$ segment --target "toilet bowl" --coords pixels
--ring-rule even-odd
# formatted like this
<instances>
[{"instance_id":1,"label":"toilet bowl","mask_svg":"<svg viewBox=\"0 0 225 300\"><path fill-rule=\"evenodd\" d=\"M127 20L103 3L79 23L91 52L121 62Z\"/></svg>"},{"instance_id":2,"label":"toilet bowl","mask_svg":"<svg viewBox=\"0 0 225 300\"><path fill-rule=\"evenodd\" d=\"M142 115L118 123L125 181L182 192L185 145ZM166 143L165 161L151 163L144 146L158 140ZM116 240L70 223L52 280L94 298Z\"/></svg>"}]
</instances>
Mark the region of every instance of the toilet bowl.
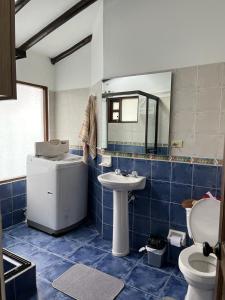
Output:
<instances>
[{"instance_id":1,"label":"toilet bowl","mask_svg":"<svg viewBox=\"0 0 225 300\"><path fill-rule=\"evenodd\" d=\"M188 284L188 288L185 300L213 300L216 278L216 273L217 259L215 255L211 254L207 257L203 255L203 242L208 242L211 246L215 246L218 240L219 226L220 201L213 199L202 199L195 204L189 213L187 220L189 230L195 244L185 249L180 253L179 260L179 268Z\"/></svg>"}]
</instances>

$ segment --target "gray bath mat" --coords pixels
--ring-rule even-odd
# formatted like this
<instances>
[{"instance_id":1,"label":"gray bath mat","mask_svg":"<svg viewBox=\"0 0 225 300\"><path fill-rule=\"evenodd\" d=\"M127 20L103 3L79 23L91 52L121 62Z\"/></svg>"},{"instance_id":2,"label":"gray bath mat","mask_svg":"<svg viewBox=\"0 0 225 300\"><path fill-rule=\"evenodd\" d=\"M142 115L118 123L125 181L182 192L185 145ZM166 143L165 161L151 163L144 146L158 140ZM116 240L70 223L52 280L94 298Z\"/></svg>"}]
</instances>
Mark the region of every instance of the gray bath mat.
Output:
<instances>
[{"instance_id":1,"label":"gray bath mat","mask_svg":"<svg viewBox=\"0 0 225 300\"><path fill-rule=\"evenodd\" d=\"M80 300L113 300L119 293L123 289L124 285L123 281L95 269L86 266L82 264L76 264L60 276L60 277L53 281L52 286L62 292L75 299Z\"/></svg>"}]
</instances>

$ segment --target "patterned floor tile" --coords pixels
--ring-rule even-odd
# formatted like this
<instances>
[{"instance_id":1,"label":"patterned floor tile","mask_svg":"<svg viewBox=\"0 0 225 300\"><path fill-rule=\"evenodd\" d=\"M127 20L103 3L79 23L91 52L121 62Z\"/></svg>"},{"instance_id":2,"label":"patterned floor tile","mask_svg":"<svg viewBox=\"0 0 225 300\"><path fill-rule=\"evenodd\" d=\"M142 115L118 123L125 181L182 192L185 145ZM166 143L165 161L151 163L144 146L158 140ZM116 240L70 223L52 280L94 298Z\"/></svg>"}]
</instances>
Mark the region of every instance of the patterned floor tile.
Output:
<instances>
[{"instance_id":1,"label":"patterned floor tile","mask_svg":"<svg viewBox=\"0 0 225 300\"><path fill-rule=\"evenodd\" d=\"M63 237L58 237L60 238L56 238L45 247L45 249L51 252L61 256L63 257L67 257L68 256L79 248L82 244L78 241L72 240L68 240Z\"/></svg>"},{"instance_id":2,"label":"patterned floor tile","mask_svg":"<svg viewBox=\"0 0 225 300\"><path fill-rule=\"evenodd\" d=\"M95 248L91 246L86 246L86 245L81 247L68 257L68 259L74 262L78 262L83 263L83 264L92 266L93 265L105 256L107 252L104 251L97 248Z\"/></svg>"},{"instance_id":3,"label":"patterned floor tile","mask_svg":"<svg viewBox=\"0 0 225 300\"><path fill-rule=\"evenodd\" d=\"M118 257L112 256L111 254L107 254L106 256L95 264L95 267L101 271L120 278L125 278L130 270L134 267L134 263L125 259Z\"/></svg>"},{"instance_id":4,"label":"patterned floor tile","mask_svg":"<svg viewBox=\"0 0 225 300\"><path fill-rule=\"evenodd\" d=\"M187 290L187 284L183 279L176 277L172 275L166 285L161 294L160 293L161 297L171 297L175 299L176 300L184 300Z\"/></svg>"},{"instance_id":5,"label":"patterned floor tile","mask_svg":"<svg viewBox=\"0 0 225 300\"><path fill-rule=\"evenodd\" d=\"M170 276L171 275L166 273L144 265L139 264L135 266L135 267L126 279L127 284L143 291L151 294L155 296L158 296L160 292L163 288L165 284L168 280Z\"/></svg>"}]
</instances>

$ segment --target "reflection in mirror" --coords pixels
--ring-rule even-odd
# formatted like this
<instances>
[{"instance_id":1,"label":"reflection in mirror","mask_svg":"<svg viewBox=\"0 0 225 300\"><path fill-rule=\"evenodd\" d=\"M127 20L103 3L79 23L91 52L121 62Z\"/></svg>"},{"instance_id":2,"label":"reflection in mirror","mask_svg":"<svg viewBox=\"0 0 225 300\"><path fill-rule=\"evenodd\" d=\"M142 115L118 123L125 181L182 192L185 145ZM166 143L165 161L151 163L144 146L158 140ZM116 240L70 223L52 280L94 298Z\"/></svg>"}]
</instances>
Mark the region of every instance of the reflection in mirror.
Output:
<instances>
[{"instance_id":1,"label":"reflection in mirror","mask_svg":"<svg viewBox=\"0 0 225 300\"><path fill-rule=\"evenodd\" d=\"M169 133L170 111L171 77L171 72L164 73L141 75L117 78L104 81L103 85L103 111L107 111L107 129L103 123L103 137L105 132L105 141L103 141L103 147L110 151L141 154L146 154L150 153L154 154L165 155L169 155ZM108 108L104 109L105 104Z\"/></svg>"}]
</instances>

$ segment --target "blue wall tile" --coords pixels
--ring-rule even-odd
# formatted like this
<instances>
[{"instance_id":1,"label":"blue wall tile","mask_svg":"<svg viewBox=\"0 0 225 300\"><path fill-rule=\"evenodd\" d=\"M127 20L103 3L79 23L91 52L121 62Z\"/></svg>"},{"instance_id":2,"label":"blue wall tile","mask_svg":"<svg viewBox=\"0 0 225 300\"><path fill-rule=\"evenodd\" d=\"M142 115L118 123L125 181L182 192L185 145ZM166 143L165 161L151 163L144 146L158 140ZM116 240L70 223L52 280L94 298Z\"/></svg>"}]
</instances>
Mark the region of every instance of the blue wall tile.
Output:
<instances>
[{"instance_id":1,"label":"blue wall tile","mask_svg":"<svg viewBox=\"0 0 225 300\"><path fill-rule=\"evenodd\" d=\"M123 171L125 171L130 172L134 170L134 159L128 158L120 158L119 156L118 161L118 168L122 170Z\"/></svg>"},{"instance_id":2,"label":"blue wall tile","mask_svg":"<svg viewBox=\"0 0 225 300\"><path fill-rule=\"evenodd\" d=\"M192 188L192 198L198 200L202 198L204 194L205 194L209 191L211 192L214 197L215 195L216 197L217 191L218 190L210 188L206 187L202 187L194 186Z\"/></svg>"},{"instance_id":3,"label":"blue wall tile","mask_svg":"<svg viewBox=\"0 0 225 300\"><path fill-rule=\"evenodd\" d=\"M13 202L13 210L16 210L21 209L26 207L26 195L18 195L20 196L16 196L12 198Z\"/></svg>"},{"instance_id":4,"label":"blue wall tile","mask_svg":"<svg viewBox=\"0 0 225 300\"><path fill-rule=\"evenodd\" d=\"M162 221L167 222L169 222L169 204L168 202L160 201L151 200L151 218Z\"/></svg>"},{"instance_id":5,"label":"blue wall tile","mask_svg":"<svg viewBox=\"0 0 225 300\"><path fill-rule=\"evenodd\" d=\"M147 244L148 237L147 235L143 235L135 233L133 233L132 238L133 239L132 246L133 249L139 249Z\"/></svg>"},{"instance_id":6,"label":"blue wall tile","mask_svg":"<svg viewBox=\"0 0 225 300\"><path fill-rule=\"evenodd\" d=\"M6 228L12 226L13 222L13 220L12 213L4 215L2 215L2 226L4 230Z\"/></svg>"},{"instance_id":7,"label":"blue wall tile","mask_svg":"<svg viewBox=\"0 0 225 300\"><path fill-rule=\"evenodd\" d=\"M9 198L12 196L12 184L10 183L6 183L8 184L4 184L0 185L0 200L4 199Z\"/></svg>"},{"instance_id":8,"label":"blue wall tile","mask_svg":"<svg viewBox=\"0 0 225 300\"><path fill-rule=\"evenodd\" d=\"M135 159L134 162L134 170L138 172L138 175L143 176L144 176L148 179L151 179L151 161L149 160L139 159Z\"/></svg>"},{"instance_id":9,"label":"blue wall tile","mask_svg":"<svg viewBox=\"0 0 225 300\"><path fill-rule=\"evenodd\" d=\"M170 214L171 220L170 218L171 223L179 225L186 225L186 214L185 210L181 205L172 203L170 205Z\"/></svg>"},{"instance_id":10,"label":"blue wall tile","mask_svg":"<svg viewBox=\"0 0 225 300\"><path fill-rule=\"evenodd\" d=\"M112 240L112 236L113 228L111 225L103 224L103 238L108 240Z\"/></svg>"},{"instance_id":11,"label":"blue wall tile","mask_svg":"<svg viewBox=\"0 0 225 300\"><path fill-rule=\"evenodd\" d=\"M137 214L145 216L150 217L150 198L138 196L137 194L135 201L134 202L134 214Z\"/></svg>"},{"instance_id":12,"label":"blue wall tile","mask_svg":"<svg viewBox=\"0 0 225 300\"><path fill-rule=\"evenodd\" d=\"M12 203L12 198L7 198L9 199L1 200L0 204L1 206L1 211L2 215L11 213L13 208Z\"/></svg>"},{"instance_id":13,"label":"blue wall tile","mask_svg":"<svg viewBox=\"0 0 225 300\"><path fill-rule=\"evenodd\" d=\"M175 183L171 183L171 202L173 202L181 204L182 201L186 199L191 199L192 187L191 185L187 185Z\"/></svg>"},{"instance_id":14,"label":"blue wall tile","mask_svg":"<svg viewBox=\"0 0 225 300\"><path fill-rule=\"evenodd\" d=\"M152 179L166 181L170 181L171 179L171 164L170 162L156 161L152 161Z\"/></svg>"},{"instance_id":15,"label":"blue wall tile","mask_svg":"<svg viewBox=\"0 0 225 300\"><path fill-rule=\"evenodd\" d=\"M107 207L104 207L103 213L104 223L107 224L111 225L112 227L113 223L113 210Z\"/></svg>"},{"instance_id":16,"label":"blue wall tile","mask_svg":"<svg viewBox=\"0 0 225 300\"><path fill-rule=\"evenodd\" d=\"M170 183L166 182L152 180L151 193L151 197L152 199L166 201L170 201Z\"/></svg>"},{"instance_id":17,"label":"blue wall tile","mask_svg":"<svg viewBox=\"0 0 225 300\"><path fill-rule=\"evenodd\" d=\"M134 221L133 230L136 234L137 233L145 235L149 235L150 231L150 219L146 217L138 215L134 215Z\"/></svg>"},{"instance_id":18,"label":"blue wall tile","mask_svg":"<svg viewBox=\"0 0 225 300\"><path fill-rule=\"evenodd\" d=\"M112 209L113 207L113 192L110 190L104 189L103 192L103 205Z\"/></svg>"},{"instance_id":19,"label":"blue wall tile","mask_svg":"<svg viewBox=\"0 0 225 300\"><path fill-rule=\"evenodd\" d=\"M20 194L25 194L26 192L26 180L22 180L18 181L12 182L12 186L13 196L22 195Z\"/></svg>"},{"instance_id":20,"label":"blue wall tile","mask_svg":"<svg viewBox=\"0 0 225 300\"><path fill-rule=\"evenodd\" d=\"M185 211L180 204L184 199L193 198L201 198L203 194L209 190L214 194L220 194L219 184L221 175L221 168L203 165L194 165L186 163L172 162L154 161L119 157L114 159L114 169L117 168L128 171L137 170L140 175L147 176L146 186L144 190L134 191L136 199L129 204L130 239L133 248L137 249L145 244L149 234L159 235L166 239L170 227L178 230L187 231L186 222L186 215ZM94 218L98 221L98 229L100 233L102 229L103 237L107 239L112 240L113 195L111 191L103 189L103 194L101 186L97 180L97 176L102 171L96 167L92 162L89 168L91 176L89 176L89 195L95 194L88 202L92 202L91 207L94 207L94 202L104 206L104 214ZM177 252L171 248L169 255L171 261L177 257ZM105 168L103 172L108 172L113 170ZM94 215L99 214L95 209ZM201 180L197 177L201 175Z\"/></svg>"},{"instance_id":21,"label":"blue wall tile","mask_svg":"<svg viewBox=\"0 0 225 300\"><path fill-rule=\"evenodd\" d=\"M218 168L215 166L198 165L194 165L193 181L193 185L198 186L213 188L216 188L217 182L217 172Z\"/></svg>"},{"instance_id":22,"label":"blue wall tile","mask_svg":"<svg viewBox=\"0 0 225 300\"><path fill-rule=\"evenodd\" d=\"M23 180L18 180L10 183L4 184L0 184L0 205L1 209L2 219L3 228L6 228L20 222L25 220L24 211L20 211L21 208L26 209L26 180L22 179Z\"/></svg>"},{"instance_id":23,"label":"blue wall tile","mask_svg":"<svg viewBox=\"0 0 225 300\"><path fill-rule=\"evenodd\" d=\"M192 184L193 166L194 165L183 163L173 163L172 166L172 182L187 184Z\"/></svg>"},{"instance_id":24,"label":"blue wall tile","mask_svg":"<svg viewBox=\"0 0 225 300\"><path fill-rule=\"evenodd\" d=\"M139 196L142 197L146 197L150 198L151 196L151 185L152 185L150 180L146 180L146 184L144 189L143 190L139 190L133 191L135 195L139 197Z\"/></svg>"},{"instance_id":25,"label":"blue wall tile","mask_svg":"<svg viewBox=\"0 0 225 300\"><path fill-rule=\"evenodd\" d=\"M164 238L167 238L169 230L169 223L167 222L163 222L151 219L151 225L150 223L151 233L153 235L160 236Z\"/></svg>"},{"instance_id":26,"label":"blue wall tile","mask_svg":"<svg viewBox=\"0 0 225 300\"><path fill-rule=\"evenodd\" d=\"M222 179L223 172L223 168L222 167L218 167L217 180L217 188L220 189L221 189Z\"/></svg>"},{"instance_id":27,"label":"blue wall tile","mask_svg":"<svg viewBox=\"0 0 225 300\"><path fill-rule=\"evenodd\" d=\"M24 210L22 209L14 211L13 212L13 225L14 225L21 222L25 221L25 217Z\"/></svg>"}]
</instances>

